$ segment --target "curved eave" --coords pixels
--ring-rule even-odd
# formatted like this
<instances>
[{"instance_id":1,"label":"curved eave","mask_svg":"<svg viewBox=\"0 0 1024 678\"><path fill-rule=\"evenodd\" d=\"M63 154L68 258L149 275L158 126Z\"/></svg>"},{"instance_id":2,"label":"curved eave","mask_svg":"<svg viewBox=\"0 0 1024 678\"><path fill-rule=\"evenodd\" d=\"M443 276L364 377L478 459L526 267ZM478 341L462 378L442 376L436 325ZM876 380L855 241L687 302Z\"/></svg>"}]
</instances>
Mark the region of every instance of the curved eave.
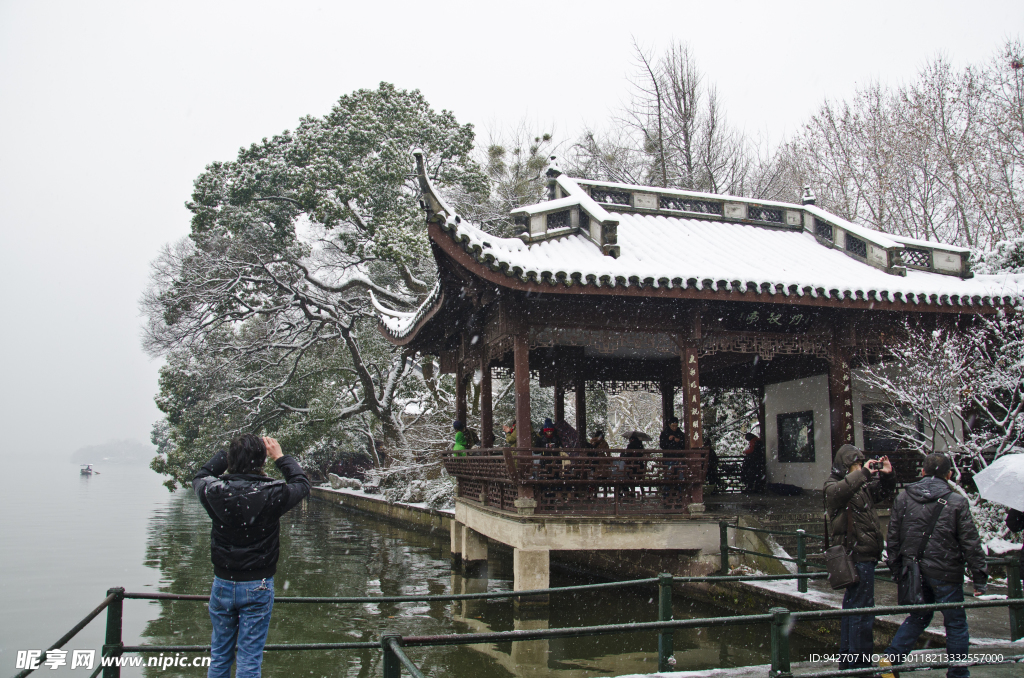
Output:
<instances>
[{"instance_id":1,"label":"curved eave","mask_svg":"<svg viewBox=\"0 0 1024 678\"><path fill-rule=\"evenodd\" d=\"M407 346L414 343L420 332L441 309L445 298L444 292L440 285L437 285L433 293L424 303L417 312L415 320L407 327L399 331L393 330L385 324L382 320L378 322L378 331L391 343L398 346Z\"/></svg>"},{"instance_id":2,"label":"curved eave","mask_svg":"<svg viewBox=\"0 0 1024 678\"><path fill-rule=\"evenodd\" d=\"M992 313L1003 307L1013 307L1013 296L978 296L907 294L896 293L892 299L887 291L851 294L831 289L776 285L738 280L719 280L631 278L599 279L595 276L569 278L565 273L543 274L542 280L532 271L528 273L518 267L512 268L477 246L472 246L469 237L457 238L455 224L435 218L430 220L428 228L430 238L452 260L478 277L505 288L525 292L549 294L616 296L769 303L865 310L907 312Z\"/></svg>"}]
</instances>

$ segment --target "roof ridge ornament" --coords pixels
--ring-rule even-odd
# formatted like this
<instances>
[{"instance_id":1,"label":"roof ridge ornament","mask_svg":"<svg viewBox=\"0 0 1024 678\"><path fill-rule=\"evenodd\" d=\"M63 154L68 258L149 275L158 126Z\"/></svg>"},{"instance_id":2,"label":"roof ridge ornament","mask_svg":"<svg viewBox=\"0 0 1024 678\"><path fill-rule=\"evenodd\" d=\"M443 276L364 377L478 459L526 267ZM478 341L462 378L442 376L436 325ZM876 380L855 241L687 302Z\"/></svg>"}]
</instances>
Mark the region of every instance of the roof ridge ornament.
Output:
<instances>
[{"instance_id":1,"label":"roof ridge ornament","mask_svg":"<svg viewBox=\"0 0 1024 678\"><path fill-rule=\"evenodd\" d=\"M427 222L432 221L436 215L440 216L440 221L444 222L451 217L457 217L455 210L450 207L433 186L427 174L426 169L423 149L415 148L412 152L416 160L417 170L417 177L424 200L420 203L428 213Z\"/></svg>"}]
</instances>

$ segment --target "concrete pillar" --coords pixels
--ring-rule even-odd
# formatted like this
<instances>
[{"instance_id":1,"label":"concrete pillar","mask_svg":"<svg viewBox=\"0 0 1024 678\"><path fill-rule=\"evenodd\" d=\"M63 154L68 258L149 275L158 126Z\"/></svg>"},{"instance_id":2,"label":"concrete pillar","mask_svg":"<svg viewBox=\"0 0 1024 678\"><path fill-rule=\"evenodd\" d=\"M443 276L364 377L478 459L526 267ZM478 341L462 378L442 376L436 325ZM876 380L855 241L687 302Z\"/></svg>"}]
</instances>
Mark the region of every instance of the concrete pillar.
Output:
<instances>
[{"instance_id":1,"label":"concrete pillar","mask_svg":"<svg viewBox=\"0 0 1024 678\"><path fill-rule=\"evenodd\" d=\"M462 553L463 569L467 576L478 577L482 575L486 577L486 569L488 553L487 538L479 533L464 525L462 525Z\"/></svg>"},{"instance_id":2,"label":"concrete pillar","mask_svg":"<svg viewBox=\"0 0 1024 678\"><path fill-rule=\"evenodd\" d=\"M513 556L513 568L514 590L532 590L549 588L550 574L550 559L548 550L526 550L514 547Z\"/></svg>"},{"instance_id":3,"label":"concrete pillar","mask_svg":"<svg viewBox=\"0 0 1024 678\"><path fill-rule=\"evenodd\" d=\"M452 519L450 530L450 555L452 567L456 568L461 565L463 549L463 530L464 526L456 521Z\"/></svg>"}]
</instances>

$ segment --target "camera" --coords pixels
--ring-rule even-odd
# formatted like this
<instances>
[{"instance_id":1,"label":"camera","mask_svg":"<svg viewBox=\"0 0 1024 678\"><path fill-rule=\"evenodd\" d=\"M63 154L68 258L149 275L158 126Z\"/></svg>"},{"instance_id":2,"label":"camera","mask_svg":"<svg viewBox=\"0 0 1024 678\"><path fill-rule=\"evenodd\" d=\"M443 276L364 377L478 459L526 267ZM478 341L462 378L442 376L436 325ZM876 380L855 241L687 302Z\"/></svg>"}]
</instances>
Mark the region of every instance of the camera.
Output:
<instances>
[{"instance_id":1,"label":"camera","mask_svg":"<svg viewBox=\"0 0 1024 678\"><path fill-rule=\"evenodd\" d=\"M866 465L867 469L870 471L880 471L883 469L884 465L882 461L874 460L869 460Z\"/></svg>"}]
</instances>

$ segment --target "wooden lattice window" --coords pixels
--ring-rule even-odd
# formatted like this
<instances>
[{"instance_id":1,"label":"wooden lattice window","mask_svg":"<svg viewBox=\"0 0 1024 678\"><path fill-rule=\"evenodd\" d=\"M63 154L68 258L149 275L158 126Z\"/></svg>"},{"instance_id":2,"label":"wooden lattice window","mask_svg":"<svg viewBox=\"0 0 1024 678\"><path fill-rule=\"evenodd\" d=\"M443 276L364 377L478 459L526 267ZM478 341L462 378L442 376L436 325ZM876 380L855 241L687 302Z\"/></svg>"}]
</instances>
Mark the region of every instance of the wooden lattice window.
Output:
<instances>
[{"instance_id":1,"label":"wooden lattice window","mask_svg":"<svg viewBox=\"0 0 1024 678\"><path fill-rule=\"evenodd\" d=\"M710 201L705 201L673 196L660 196L660 205L661 209L706 214L721 215L723 210L722 203Z\"/></svg>"},{"instance_id":2,"label":"wooden lattice window","mask_svg":"<svg viewBox=\"0 0 1024 678\"><path fill-rule=\"evenodd\" d=\"M561 228L567 228L570 224L570 213L567 209L562 211L551 213L547 215L547 229L550 230Z\"/></svg>"},{"instance_id":3,"label":"wooden lattice window","mask_svg":"<svg viewBox=\"0 0 1024 678\"><path fill-rule=\"evenodd\" d=\"M752 220L779 224L784 223L784 215L782 210L755 206L748 207L748 219Z\"/></svg>"},{"instance_id":4,"label":"wooden lattice window","mask_svg":"<svg viewBox=\"0 0 1024 678\"><path fill-rule=\"evenodd\" d=\"M589 232L590 226L590 217L588 213L580 208L579 215L579 227L584 231Z\"/></svg>"},{"instance_id":5,"label":"wooden lattice window","mask_svg":"<svg viewBox=\"0 0 1024 678\"><path fill-rule=\"evenodd\" d=\"M855 237L847 233L846 238L846 250L852 254L863 258L867 258L867 245L866 241Z\"/></svg>"},{"instance_id":6,"label":"wooden lattice window","mask_svg":"<svg viewBox=\"0 0 1024 678\"><path fill-rule=\"evenodd\" d=\"M834 233L832 225L816 218L814 220L815 230L815 234L819 237L834 243Z\"/></svg>"},{"instance_id":7,"label":"wooden lattice window","mask_svg":"<svg viewBox=\"0 0 1024 678\"><path fill-rule=\"evenodd\" d=\"M920 268L931 268L931 255L930 250L914 248L904 248L902 258L905 265Z\"/></svg>"},{"instance_id":8,"label":"wooden lattice window","mask_svg":"<svg viewBox=\"0 0 1024 678\"><path fill-rule=\"evenodd\" d=\"M630 205L631 199L630 193L597 187L593 187L591 190L592 197L596 202L609 204Z\"/></svg>"}]
</instances>

